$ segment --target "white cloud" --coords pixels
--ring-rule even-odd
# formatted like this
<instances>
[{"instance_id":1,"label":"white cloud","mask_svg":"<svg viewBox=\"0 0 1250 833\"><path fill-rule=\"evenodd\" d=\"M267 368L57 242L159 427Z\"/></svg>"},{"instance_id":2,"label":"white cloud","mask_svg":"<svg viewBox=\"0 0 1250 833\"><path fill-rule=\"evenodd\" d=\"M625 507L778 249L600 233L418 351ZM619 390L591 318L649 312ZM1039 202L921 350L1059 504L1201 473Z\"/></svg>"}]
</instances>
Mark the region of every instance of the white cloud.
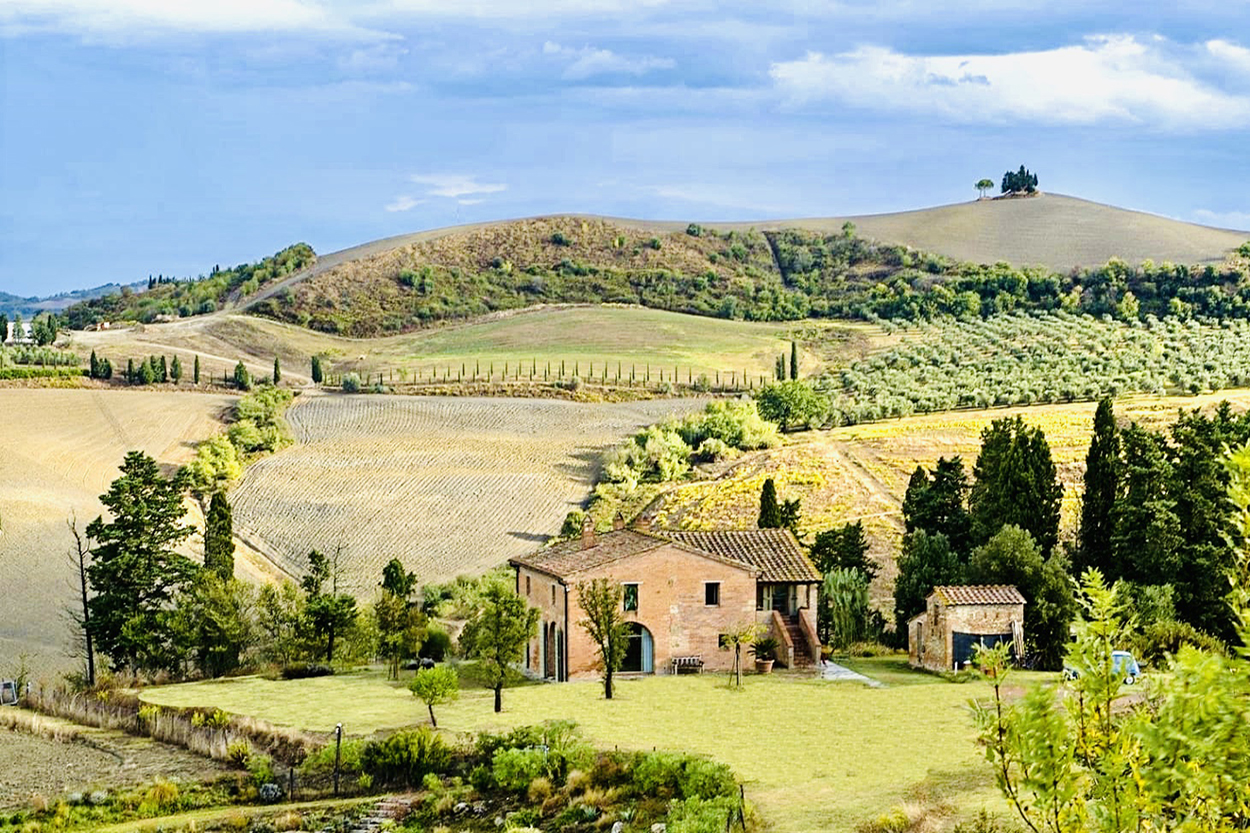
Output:
<instances>
[{"instance_id":1,"label":"white cloud","mask_svg":"<svg viewBox=\"0 0 1250 833\"><path fill-rule=\"evenodd\" d=\"M1200 209L1193 212L1193 219L1200 224L1229 229L1243 230L1250 229L1250 211L1236 211L1218 212L1205 209Z\"/></svg>"},{"instance_id":2,"label":"white cloud","mask_svg":"<svg viewBox=\"0 0 1250 833\"><path fill-rule=\"evenodd\" d=\"M562 74L566 80L582 80L596 75L607 74L617 74L642 75L654 70L671 69L677 65L673 59L648 56L633 58L620 55L609 50L590 47L572 48L548 40L542 47L543 55L556 56L568 62Z\"/></svg>"},{"instance_id":3,"label":"white cloud","mask_svg":"<svg viewBox=\"0 0 1250 833\"><path fill-rule=\"evenodd\" d=\"M0 31L19 34L25 31L59 31L117 40L174 32L225 34L292 32L332 34L338 36L373 39L391 36L359 27L327 5L309 0L6 0L0 7Z\"/></svg>"},{"instance_id":4,"label":"white cloud","mask_svg":"<svg viewBox=\"0 0 1250 833\"><path fill-rule=\"evenodd\" d=\"M912 56L874 45L831 56L811 52L802 59L772 64L770 73L777 89L796 105L831 98L858 107L931 113L962 122L1016 121L1080 124L1114 121L1185 130L1232 128L1250 125L1250 98L1223 91L1194 77L1175 56L1174 46L1159 37L1145 41L1124 35L1087 38L1083 44L1042 51L987 55Z\"/></svg>"},{"instance_id":5,"label":"white cloud","mask_svg":"<svg viewBox=\"0 0 1250 833\"><path fill-rule=\"evenodd\" d=\"M396 197L392 202L385 206L386 212L406 212L426 201L417 199L409 195L402 195Z\"/></svg>"},{"instance_id":6,"label":"white cloud","mask_svg":"<svg viewBox=\"0 0 1250 833\"><path fill-rule=\"evenodd\" d=\"M416 184L427 186L426 195L450 198L458 198L478 194L486 194L502 192L507 188L506 184L498 183L480 183L475 176L447 174L432 174L428 175L413 175L409 177L410 181Z\"/></svg>"},{"instance_id":7,"label":"white cloud","mask_svg":"<svg viewBox=\"0 0 1250 833\"><path fill-rule=\"evenodd\" d=\"M408 53L408 50L391 44L379 44L353 50L347 55L339 59L338 64L339 68L347 72L358 73L368 73L383 72L396 69L401 58Z\"/></svg>"},{"instance_id":8,"label":"white cloud","mask_svg":"<svg viewBox=\"0 0 1250 833\"><path fill-rule=\"evenodd\" d=\"M457 200L458 205L467 206L476 205L484 202L484 199L478 198L473 199L461 199Z\"/></svg>"},{"instance_id":9,"label":"white cloud","mask_svg":"<svg viewBox=\"0 0 1250 833\"><path fill-rule=\"evenodd\" d=\"M1205 45L1208 52L1218 63L1250 78L1250 49L1221 39L1209 40Z\"/></svg>"}]
</instances>

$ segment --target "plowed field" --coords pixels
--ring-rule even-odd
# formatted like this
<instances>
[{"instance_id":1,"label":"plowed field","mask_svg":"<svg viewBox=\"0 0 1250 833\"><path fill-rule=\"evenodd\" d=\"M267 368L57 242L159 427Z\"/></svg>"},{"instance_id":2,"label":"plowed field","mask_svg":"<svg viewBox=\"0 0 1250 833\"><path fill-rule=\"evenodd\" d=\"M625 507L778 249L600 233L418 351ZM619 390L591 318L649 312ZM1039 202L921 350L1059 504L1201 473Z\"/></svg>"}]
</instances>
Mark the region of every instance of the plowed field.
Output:
<instances>
[{"instance_id":1,"label":"plowed field","mask_svg":"<svg viewBox=\"0 0 1250 833\"><path fill-rule=\"evenodd\" d=\"M631 432L673 414L693 410L699 403L677 400L587 405L562 401L319 394L309 392L287 414L297 445L254 464L232 496L236 531L288 571L301 573L311 548L331 553L341 546L345 581L354 590L367 597L380 579L382 565L397 556L426 583L484 570L538 547L546 536L556 533L566 513L580 505L589 494L601 453Z\"/></svg>"}]
</instances>

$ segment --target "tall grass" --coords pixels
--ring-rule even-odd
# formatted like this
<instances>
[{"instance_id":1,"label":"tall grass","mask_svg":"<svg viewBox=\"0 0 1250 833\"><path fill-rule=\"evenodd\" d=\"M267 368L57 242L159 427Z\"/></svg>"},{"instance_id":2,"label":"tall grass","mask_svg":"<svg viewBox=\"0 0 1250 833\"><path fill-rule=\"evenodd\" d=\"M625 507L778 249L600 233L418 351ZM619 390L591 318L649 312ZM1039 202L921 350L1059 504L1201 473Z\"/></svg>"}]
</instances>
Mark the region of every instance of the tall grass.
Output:
<instances>
[{"instance_id":1,"label":"tall grass","mask_svg":"<svg viewBox=\"0 0 1250 833\"><path fill-rule=\"evenodd\" d=\"M326 739L313 733L281 727L251 717L231 716L200 708L174 709L141 704L136 694L108 690L76 693L61 689L41 689L29 693L25 703L36 711L63 718L78 724L122 731L180 747L216 760L231 761L229 747L236 742L246 742L288 765L299 764L309 753L325 745Z\"/></svg>"}]
</instances>

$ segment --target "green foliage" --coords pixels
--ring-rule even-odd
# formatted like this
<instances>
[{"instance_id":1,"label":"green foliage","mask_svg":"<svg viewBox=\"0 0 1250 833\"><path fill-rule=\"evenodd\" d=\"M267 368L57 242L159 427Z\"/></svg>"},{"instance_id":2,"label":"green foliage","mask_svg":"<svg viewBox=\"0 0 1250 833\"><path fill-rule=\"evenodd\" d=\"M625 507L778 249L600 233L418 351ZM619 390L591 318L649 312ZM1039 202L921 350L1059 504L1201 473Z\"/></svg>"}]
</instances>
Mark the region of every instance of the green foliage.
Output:
<instances>
[{"instance_id":1,"label":"green foliage","mask_svg":"<svg viewBox=\"0 0 1250 833\"><path fill-rule=\"evenodd\" d=\"M1028 171L1022 164L1017 172L1007 171L1003 176L1001 184L1001 190L1003 194L1015 192L1035 193L1038 182L1037 175Z\"/></svg>"},{"instance_id":2,"label":"green foliage","mask_svg":"<svg viewBox=\"0 0 1250 833\"><path fill-rule=\"evenodd\" d=\"M487 684L494 690L494 710L499 713L502 709L502 690L509 678L510 667L522 660L526 644L538 633L539 611L528 606L525 600L507 587L492 583L484 589L482 606L473 620L473 648L485 672Z\"/></svg>"},{"instance_id":3,"label":"green foliage","mask_svg":"<svg viewBox=\"0 0 1250 833\"><path fill-rule=\"evenodd\" d=\"M1091 567L1099 570L1109 576L1113 559L1113 531L1112 512L1119 490L1120 464L1120 443L1111 400L1105 397L1099 402L1094 416L1093 433L1086 459L1079 530L1073 556L1073 570L1078 576Z\"/></svg>"},{"instance_id":4,"label":"green foliage","mask_svg":"<svg viewBox=\"0 0 1250 833\"><path fill-rule=\"evenodd\" d=\"M1005 525L1011 524L1027 530L1044 553L1050 553L1057 544L1062 490L1044 433L1039 427L1025 425L1022 417L997 419L981 433L982 446L974 467L974 481L968 500L972 542L985 543Z\"/></svg>"},{"instance_id":5,"label":"green foliage","mask_svg":"<svg viewBox=\"0 0 1250 833\"><path fill-rule=\"evenodd\" d=\"M764 529L780 528L782 524L781 510L778 501L775 485L773 478L767 478L762 486L760 500L760 508L757 521L757 528Z\"/></svg>"},{"instance_id":6,"label":"green foliage","mask_svg":"<svg viewBox=\"0 0 1250 833\"><path fill-rule=\"evenodd\" d=\"M194 358L193 371L193 383L198 386L200 383L200 373L201 367L199 355L197 353Z\"/></svg>"},{"instance_id":7,"label":"green foliage","mask_svg":"<svg viewBox=\"0 0 1250 833\"><path fill-rule=\"evenodd\" d=\"M825 575L836 569L847 569L859 571L870 580L876 576L878 568L867 556L868 546L862 521L857 520L836 528L818 533L813 542L809 554L818 571Z\"/></svg>"},{"instance_id":8,"label":"green foliage","mask_svg":"<svg viewBox=\"0 0 1250 833\"><path fill-rule=\"evenodd\" d=\"M312 381L316 384L321 384L324 379L324 374L320 355L313 355L311 361L311 375Z\"/></svg>"},{"instance_id":9,"label":"green foliage","mask_svg":"<svg viewBox=\"0 0 1250 833\"><path fill-rule=\"evenodd\" d=\"M733 797L720 797L711 799L693 798L674 801L670 806L666 819L666 830L675 833L723 833L729 826L726 820L737 817L739 808L737 799Z\"/></svg>"},{"instance_id":10,"label":"green foliage","mask_svg":"<svg viewBox=\"0 0 1250 833\"><path fill-rule=\"evenodd\" d=\"M820 592L823 611L826 615L821 623L821 641L839 651L846 650L853 643L863 638L868 631L869 611L868 579L860 570L840 568L826 573Z\"/></svg>"},{"instance_id":11,"label":"green foliage","mask_svg":"<svg viewBox=\"0 0 1250 833\"><path fill-rule=\"evenodd\" d=\"M42 370L57 368L73 368L76 374L83 361L76 353L26 345L14 345L12 346L0 346L0 370L14 370L15 366L33 370L36 365ZM16 375L11 378L22 378Z\"/></svg>"},{"instance_id":12,"label":"green foliage","mask_svg":"<svg viewBox=\"0 0 1250 833\"><path fill-rule=\"evenodd\" d=\"M644 795L678 799L702 799L707 800L725 797L737 797L737 786L730 767L694 755L663 752L652 752L641 754L632 769L632 781L636 789Z\"/></svg>"},{"instance_id":13,"label":"green foliage","mask_svg":"<svg viewBox=\"0 0 1250 833\"><path fill-rule=\"evenodd\" d=\"M399 732L383 740L368 742L361 753L361 769L374 778L374 783L409 788L421 786L425 776L430 773L439 774L446 772L452 761L451 750L440 736L428 727L422 726L415 730Z\"/></svg>"},{"instance_id":14,"label":"green foliage","mask_svg":"<svg viewBox=\"0 0 1250 833\"><path fill-rule=\"evenodd\" d=\"M527 748L507 748L498 750L492 758L491 765L494 781L505 789L515 791L524 791L532 781L546 774L547 750L537 747Z\"/></svg>"},{"instance_id":15,"label":"green foliage","mask_svg":"<svg viewBox=\"0 0 1250 833\"><path fill-rule=\"evenodd\" d=\"M971 519L965 505L970 489L961 458L957 456L952 458L940 458L931 472L918 465L910 479L905 493L902 510L906 534L911 534L918 530L944 535L955 552L966 555L971 546Z\"/></svg>"},{"instance_id":16,"label":"green foliage","mask_svg":"<svg viewBox=\"0 0 1250 833\"><path fill-rule=\"evenodd\" d=\"M281 369L279 357L275 356L273 366L272 383L277 386L281 381Z\"/></svg>"},{"instance_id":17,"label":"green foliage","mask_svg":"<svg viewBox=\"0 0 1250 833\"><path fill-rule=\"evenodd\" d=\"M760 391L756 399L760 415L765 419L777 423L784 431L801 427L811 427L824 421L830 410L829 398L805 382L792 379L766 387Z\"/></svg>"},{"instance_id":18,"label":"green foliage","mask_svg":"<svg viewBox=\"0 0 1250 833\"><path fill-rule=\"evenodd\" d=\"M306 777L314 777L323 778L333 774L336 757L336 748L334 743L328 743L320 746L306 756L299 766L300 774ZM362 760L366 742L344 737L338 751L340 773L351 776L359 775L363 770Z\"/></svg>"},{"instance_id":19,"label":"green foliage","mask_svg":"<svg viewBox=\"0 0 1250 833\"><path fill-rule=\"evenodd\" d=\"M338 551L331 559L314 549L308 556L308 570L301 580L301 587L306 595L302 625L306 624L312 639L327 663L333 662L336 640L355 627L358 615L355 598L348 594L338 592Z\"/></svg>"},{"instance_id":20,"label":"green foliage","mask_svg":"<svg viewBox=\"0 0 1250 833\"><path fill-rule=\"evenodd\" d=\"M585 630L598 651L598 662L604 674L604 687L605 699L613 699L613 677L623 661L627 650L631 631L624 617L622 584L609 578L597 578L587 582L579 582L576 587L578 605L587 616L576 623Z\"/></svg>"},{"instance_id":21,"label":"green foliage","mask_svg":"<svg viewBox=\"0 0 1250 833\"><path fill-rule=\"evenodd\" d=\"M306 599L298 586L288 580L278 584L265 583L259 590L256 611L256 623L259 636L259 652L262 660L286 667L300 654L302 642L301 634L306 606Z\"/></svg>"},{"instance_id":22,"label":"green foliage","mask_svg":"<svg viewBox=\"0 0 1250 833\"><path fill-rule=\"evenodd\" d=\"M999 584L1014 585L1025 598L1024 630L1026 639L1026 650L1039 669L1056 670L1060 669L1069 634L1069 627L1076 614L1076 602L1066 560L1060 551L1056 551L1046 559L1028 532L1011 525L1005 525L985 544L973 550L967 569L968 582L975 584Z\"/></svg>"},{"instance_id":23,"label":"green foliage","mask_svg":"<svg viewBox=\"0 0 1250 833\"><path fill-rule=\"evenodd\" d=\"M125 291L74 304L65 310L65 318L71 328L81 329L101 321L133 321L151 323L161 316L176 316L185 317L213 312L225 304L231 294L238 290L253 292L260 287L312 264L316 256L308 244L298 243L256 263L244 264L225 270L215 269L210 275L188 280L166 280L151 283L148 291L135 293Z\"/></svg>"},{"instance_id":24,"label":"green foliage","mask_svg":"<svg viewBox=\"0 0 1250 833\"><path fill-rule=\"evenodd\" d=\"M201 675L207 677L219 677L241 667L244 654L256 641L253 613L256 592L248 584L227 578L212 570L205 570L176 599L176 607L170 616L179 652L185 652Z\"/></svg>"},{"instance_id":25,"label":"green foliage","mask_svg":"<svg viewBox=\"0 0 1250 833\"><path fill-rule=\"evenodd\" d=\"M175 662L169 606L176 595L195 576L195 565L175 550L194 530L180 524L186 512L181 500L186 481L180 474L169 480L163 476L154 460L138 451L128 453L121 467L121 475L100 499L113 517L109 523L98 517L87 526L87 534L92 543L93 558L86 571L93 595L88 604L90 619L89 628L97 649L108 656L115 668L149 671L171 668Z\"/></svg>"},{"instance_id":26,"label":"green foliage","mask_svg":"<svg viewBox=\"0 0 1250 833\"><path fill-rule=\"evenodd\" d=\"M361 380L358 374L354 373L348 373L342 376L341 385L343 392L352 394L361 392Z\"/></svg>"},{"instance_id":27,"label":"green foliage","mask_svg":"<svg viewBox=\"0 0 1250 833\"><path fill-rule=\"evenodd\" d=\"M906 638L908 619L925 610L925 599L936 585L963 584L966 571L966 561L953 551L948 538L942 533L930 534L921 528L904 537L903 547L898 560L898 574L894 589L894 601L896 628L895 632L898 638Z\"/></svg>"},{"instance_id":28,"label":"green foliage","mask_svg":"<svg viewBox=\"0 0 1250 833\"><path fill-rule=\"evenodd\" d=\"M204 569L215 573L224 581L230 581L234 576L234 552L235 548L232 529L232 511L223 491L218 491L213 493L206 519L204 538Z\"/></svg>"},{"instance_id":29,"label":"green foliage","mask_svg":"<svg viewBox=\"0 0 1250 833\"><path fill-rule=\"evenodd\" d=\"M236 365L233 374L233 381L236 388L243 391L247 391L251 389L252 385L252 380L251 375L241 360Z\"/></svg>"},{"instance_id":30,"label":"green foliage","mask_svg":"<svg viewBox=\"0 0 1250 833\"><path fill-rule=\"evenodd\" d=\"M415 696L427 705L432 726L437 727L433 706L455 701L459 695L459 678L455 669L444 666L430 669L420 669L407 687Z\"/></svg>"},{"instance_id":31,"label":"green foliage","mask_svg":"<svg viewBox=\"0 0 1250 833\"><path fill-rule=\"evenodd\" d=\"M182 368L180 359L176 354L170 363L169 372L170 377L175 383L179 382L182 376Z\"/></svg>"}]
</instances>

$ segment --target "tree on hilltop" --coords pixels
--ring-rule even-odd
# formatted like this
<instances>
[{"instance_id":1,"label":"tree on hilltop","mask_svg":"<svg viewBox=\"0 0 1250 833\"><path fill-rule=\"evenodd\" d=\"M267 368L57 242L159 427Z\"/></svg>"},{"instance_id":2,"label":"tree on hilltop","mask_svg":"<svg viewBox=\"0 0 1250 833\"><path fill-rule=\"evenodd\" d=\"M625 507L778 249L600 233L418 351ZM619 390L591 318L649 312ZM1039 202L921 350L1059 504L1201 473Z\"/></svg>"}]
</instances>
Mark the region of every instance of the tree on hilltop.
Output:
<instances>
[{"instance_id":1,"label":"tree on hilltop","mask_svg":"<svg viewBox=\"0 0 1250 833\"><path fill-rule=\"evenodd\" d=\"M1022 192L1031 194L1037 191L1038 177L1021 165L1017 172L1008 171L1004 174L1001 185L1002 193Z\"/></svg>"},{"instance_id":2,"label":"tree on hilltop","mask_svg":"<svg viewBox=\"0 0 1250 833\"><path fill-rule=\"evenodd\" d=\"M992 188L994 184L993 181L987 178L982 178L976 182L974 186L979 192L979 197L984 198L988 190Z\"/></svg>"}]
</instances>

